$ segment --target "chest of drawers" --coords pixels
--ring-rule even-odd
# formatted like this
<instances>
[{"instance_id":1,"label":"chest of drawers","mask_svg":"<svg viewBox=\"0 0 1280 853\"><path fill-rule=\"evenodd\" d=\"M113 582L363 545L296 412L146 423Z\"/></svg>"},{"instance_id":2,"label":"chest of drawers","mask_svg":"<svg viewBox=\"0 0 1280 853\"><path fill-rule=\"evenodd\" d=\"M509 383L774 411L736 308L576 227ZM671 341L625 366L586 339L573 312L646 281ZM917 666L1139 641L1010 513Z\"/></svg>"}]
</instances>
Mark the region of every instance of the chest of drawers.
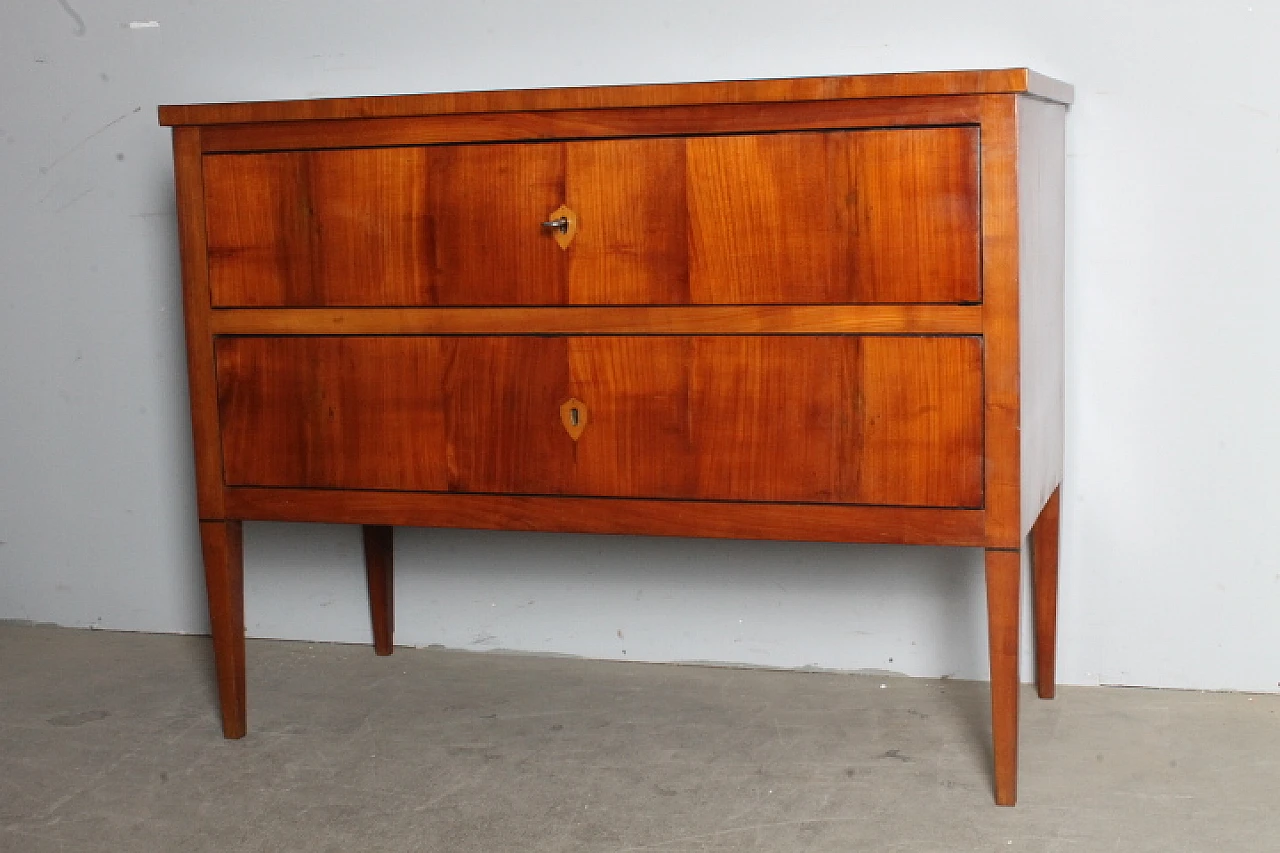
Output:
<instances>
[{"instance_id":1,"label":"chest of drawers","mask_svg":"<svg viewBox=\"0 0 1280 853\"><path fill-rule=\"evenodd\" d=\"M1052 696L1062 415L1063 123L1071 87L1022 69L1008 70L161 107L161 122L173 128L199 511L224 729L229 738L246 733L241 520L312 521L363 524L376 651L392 652L392 527L417 526L971 546L986 549L997 803L1015 801L1020 554L1029 549L1035 583L1038 689Z\"/></svg>"}]
</instances>

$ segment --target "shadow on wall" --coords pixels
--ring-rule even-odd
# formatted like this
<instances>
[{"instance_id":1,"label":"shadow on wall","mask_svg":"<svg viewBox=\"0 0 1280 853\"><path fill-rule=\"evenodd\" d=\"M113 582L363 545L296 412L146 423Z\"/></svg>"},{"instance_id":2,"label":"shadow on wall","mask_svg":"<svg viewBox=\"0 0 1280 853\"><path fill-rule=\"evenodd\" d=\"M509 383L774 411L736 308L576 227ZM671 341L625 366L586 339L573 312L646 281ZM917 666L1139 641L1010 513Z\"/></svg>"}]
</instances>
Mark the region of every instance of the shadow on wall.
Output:
<instances>
[{"instance_id":1,"label":"shadow on wall","mask_svg":"<svg viewBox=\"0 0 1280 853\"><path fill-rule=\"evenodd\" d=\"M804 669L822 660L825 668L981 679L987 678L985 590L980 549L962 549L419 529L396 529L396 643L489 651L509 649L620 660L681 661ZM297 524L246 524L246 623L251 636L369 643L370 629L358 527ZM275 602L270 612L259 612L254 601Z\"/></svg>"}]
</instances>

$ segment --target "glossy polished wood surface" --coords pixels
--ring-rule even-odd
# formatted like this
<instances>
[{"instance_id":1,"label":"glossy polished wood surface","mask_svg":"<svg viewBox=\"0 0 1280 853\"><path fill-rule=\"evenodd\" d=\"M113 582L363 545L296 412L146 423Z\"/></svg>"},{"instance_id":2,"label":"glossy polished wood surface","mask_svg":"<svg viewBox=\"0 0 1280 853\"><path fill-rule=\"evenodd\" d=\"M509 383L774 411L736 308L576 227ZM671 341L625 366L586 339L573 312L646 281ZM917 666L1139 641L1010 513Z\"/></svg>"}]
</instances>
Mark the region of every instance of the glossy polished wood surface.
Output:
<instances>
[{"instance_id":1,"label":"glossy polished wood surface","mask_svg":"<svg viewBox=\"0 0 1280 853\"><path fill-rule=\"evenodd\" d=\"M697 138L688 142L688 184L692 301L741 303L960 302L979 299L977 132L969 127Z\"/></svg>"},{"instance_id":2,"label":"glossy polished wood surface","mask_svg":"<svg viewBox=\"0 0 1280 853\"><path fill-rule=\"evenodd\" d=\"M1018 204L1018 149L1017 104L1010 99L988 99L984 104L982 151L983 201L983 337L985 356L985 493L987 524L987 547L1018 550L1021 546L1020 374L1019 284L1020 242Z\"/></svg>"},{"instance_id":3,"label":"glossy polished wood surface","mask_svg":"<svg viewBox=\"0 0 1280 853\"><path fill-rule=\"evenodd\" d=\"M1014 806L1017 798L1017 772L1019 697L1020 589L1021 565L1019 551L988 549L985 553L990 667L995 802L999 805Z\"/></svg>"},{"instance_id":4,"label":"glossy polished wood surface","mask_svg":"<svg viewBox=\"0 0 1280 853\"><path fill-rule=\"evenodd\" d=\"M1036 684L1039 697L1043 699L1053 699L1056 693L1056 629L1057 625L1060 510L1060 488L1056 488L1050 497L1031 530L1030 549L1035 615L1036 657Z\"/></svg>"},{"instance_id":5,"label":"glossy polished wood surface","mask_svg":"<svg viewBox=\"0 0 1280 853\"><path fill-rule=\"evenodd\" d=\"M187 345L187 365L195 464L198 516L202 519L225 519L214 359L209 307L211 302L209 288L200 129L182 127L174 129L173 140L175 185L177 199L179 244L182 268L183 311Z\"/></svg>"},{"instance_id":6,"label":"glossy polished wood surface","mask_svg":"<svg viewBox=\"0 0 1280 853\"><path fill-rule=\"evenodd\" d=\"M838 306L549 307L515 308L220 309L209 313L208 323L214 335L333 334L518 334L533 329L546 334L761 334L982 334L982 308L969 305L846 305Z\"/></svg>"},{"instance_id":7,"label":"glossy polished wood surface","mask_svg":"<svg viewBox=\"0 0 1280 853\"><path fill-rule=\"evenodd\" d=\"M161 106L161 125L187 125L294 121L308 119L371 119L396 116L594 108L647 107L687 104L758 104L762 103L996 94L1025 94L1063 104L1072 103L1072 86L1025 68L909 73L693 83L469 92L243 103Z\"/></svg>"},{"instance_id":8,"label":"glossy polished wood surface","mask_svg":"<svg viewBox=\"0 0 1280 853\"><path fill-rule=\"evenodd\" d=\"M224 737L231 739L243 738L247 730L243 551L242 528L240 521L201 521L200 530L211 629L213 637L218 688Z\"/></svg>"},{"instance_id":9,"label":"glossy polished wood surface","mask_svg":"<svg viewBox=\"0 0 1280 853\"><path fill-rule=\"evenodd\" d=\"M579 231L565 255L569 268L568 303L587 305L683 304L724 300L698 298L691 290L689 267L689 213L686 195L691 171L686 153L689 143L683 139L623 139L568 144L564 202L580 216Z\"/></svg>"},{"instance_id":10,"label":"glossy polished wood surface","mask_svg":"<svg viewBox=\"0 0 1280 853\"><path fill-rule=\"evenodd\" d=\"M861 128L962 126L979 123L983 96L923 97L894 100L873 99L759 104L746 109L732 104L611 109L489 113L481 117L461 115L428 115L405 118L316 120L251 124L211 125L200 127L200 137L205 154L446 144L652 138Z\"/></svg>"},{"instance_id":11,"label":"glossy polished wood surface","mask_svg":"<svg viewBox=\"0 0 1280 853\"><path fill-rule=\"evenodd\" d=\"M394 621L393 550L393 527L367 524L362 526L362 535L375 653L380 656L390 655L393 651Z\"/></svg>"},{"instance_id":12,"label":"glossy polished wood surface","mask_svg":"<svg viewBox=\"0 0 1280 853\"><path fill-rule=\"evenodd\" d=\"M227 485L285 486L725 500L860 503L909 506L976 507L982 504L981 346L975 337L736 336L496 337L352 337L243 337L219 339L217 350L224 461ZM591 421L576 442L563 428L559 407L572 397L584 403Z\"/></svg>"},{"instance_id":13,"label":"glossy polished wood surface","mask_svg":"<svg viewBox=\"0 0 1280 853\"><path fill-rule=\"evenodd\" d=\"M425 265L430 264L430 288L411 304L472 305L517 305L562 304L566 302L566 252L557 244L550 229L540 226L564 202L564 146L559 144L534 145L448 146L430 149L429 203L423 225L431 235L431 256L418 259Z\"/></svg>"},{"instance_id":14,"label":"glossy polished wood surface","mask_svg":"<svg viewBox=\"0 0 1280 853\"><path fill-rule=\"evenodd\" d=\"M204 175L209 224L209 273L215 306L891 303L968 303L980 299L978 133L974 128L907 129L506 145L419 147L207 156ZM542 223L564 204L581 222L571 245L562 249Z\"/></svg>"},{"instance_id":15,"label":"glossy polished wood surface","mask_svg":"<svg viewBox=\"0 0 1280 853\"><path fill-rule=\"evenodd\" d=\"M226 490L228 512L244 520L281 521L556 532L794 541L981 546L983 539L983 511L833 504L767 503L489 495L357 490L230 487Z\"/></svg>"},{"instance_id":16,"label":"glossy polished wood surface","mask_svg":"<svg viewBox=\"0 0 1280 853\"><path fill-rule=\"evenodd\" d=\"M163 108L174 133L198 494L226 734L244 733L243 610L238 521L245 519L363 524L375 649L390 651L393 625L391 532L393 525L985 547L991 658L995 796L1002 805L1017 799L1019 562L1030 530L1040 695L1052 695L1062 437L1063 118L1071 87L1022 69L996 71L439 95Z\"/></svg>"},{"instance_id":17,"label":"glossy polished wood surface","mask_svg":"<svg viewBox=\"0 0 1280 853\"><path fill-rule=\"evenodd\" d=\"M214 305L270 305L417 304L428 287L429 234L422 228L427 206L427 149L408 147L277 154L207 156L204 161L205 204L207 213L210 288Z\"/></svg>"}]
</instances>

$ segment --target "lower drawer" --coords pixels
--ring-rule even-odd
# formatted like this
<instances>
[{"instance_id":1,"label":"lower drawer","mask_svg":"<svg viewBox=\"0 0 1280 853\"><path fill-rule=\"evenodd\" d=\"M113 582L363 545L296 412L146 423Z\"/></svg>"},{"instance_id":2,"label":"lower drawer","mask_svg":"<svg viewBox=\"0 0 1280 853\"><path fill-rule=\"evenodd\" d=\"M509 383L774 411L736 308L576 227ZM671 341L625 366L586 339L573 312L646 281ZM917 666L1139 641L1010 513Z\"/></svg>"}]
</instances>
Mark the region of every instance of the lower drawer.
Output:
<instances>
[{"instance_id":1,"label":"lower drawer","mask_svg":"<svg viewBox=\"0 0 1280 853\"><path fill-rule=\"evenodd\" d=\"M225 484L232 485L715 500L843 503L976 508L982 505L982 351L980 337L753 335L749 336L557 336L223 337L215 341Z\"/></svg>"}]
</instances>

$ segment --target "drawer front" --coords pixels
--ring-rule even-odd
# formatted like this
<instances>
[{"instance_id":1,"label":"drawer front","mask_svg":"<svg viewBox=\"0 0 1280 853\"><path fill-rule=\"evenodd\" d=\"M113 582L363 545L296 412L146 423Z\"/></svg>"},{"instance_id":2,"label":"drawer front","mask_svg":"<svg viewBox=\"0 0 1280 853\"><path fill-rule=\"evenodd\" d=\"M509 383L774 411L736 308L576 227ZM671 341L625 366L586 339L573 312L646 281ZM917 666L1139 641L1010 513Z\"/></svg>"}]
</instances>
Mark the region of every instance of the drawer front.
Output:
<instances>
[{"instance_id":1,"label":"drawer front","mask_svg":"<svg viewBox=\"0 0 1280 853\"><path fill-rule=\"evenodd\" d=\"M409 490L442 492L972 507L982 506L982 347L977 337L725 336L230 337L217 339L216 354L225 481L229 485Z\"/></svg>"},{"instance_id":2,"label":"drawer front","mask_svg":"<svg viewBox=\"0 0 1280 853\"><path fill-rule=\"evenodd\" d=\"M205 156L203 161L209 282L214 306L419 305L430 290L430 271L424 262L432 254L425 222L428 151L420 146L331 152Z\"/></svg>"},{"instance_id":3,"label":"drawer front","mask_svg":"<svg viewBox=\"0 0 1280 853\"><path fill-rule=\"evenodd\" d=\"M973 302L980 301L978 131L973 127L809 132L694 137L206 155L204 165L210 286L217 306L756 304ZM577 225L571 243L563 249L543 223L563 205L571 209Z\"/></svg>"}]
</instances>

